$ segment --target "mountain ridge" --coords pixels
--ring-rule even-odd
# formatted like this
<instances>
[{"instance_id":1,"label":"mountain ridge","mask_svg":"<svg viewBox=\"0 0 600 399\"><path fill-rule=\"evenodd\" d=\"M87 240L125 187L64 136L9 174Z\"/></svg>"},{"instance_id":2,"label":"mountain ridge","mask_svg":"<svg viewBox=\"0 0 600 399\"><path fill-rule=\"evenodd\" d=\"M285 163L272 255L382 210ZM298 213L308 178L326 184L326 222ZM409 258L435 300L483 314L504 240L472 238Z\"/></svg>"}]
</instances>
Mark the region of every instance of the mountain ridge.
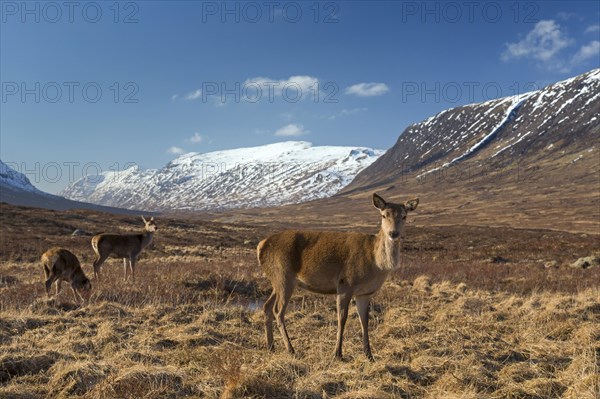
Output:
<instances>
[{"instance_id":1,"label":"mountain ridge","mask_svg":"<svg viewBox=\"0 0 600 399\"><path fill-rule=\"evenodd\" d=\"M273 206L301 202L333 195L350 182L358 172L370 164L381 155L383 151L365 147L316 146L304 141L288 141L261 146L201 153L190 153L179 156L160 169L142 170L135 166L121 172L106 172L96 177L85 177L69 185L60 194L70 199L90 202L102 205L126 207L141 206L147 209L161 211L190 210L190 211Z\"/></svg>"},{"instance_id":2,"label":"mountain ridge","mask_svg":"<svg viewBox=\"0 0 600 399\"><path fill-rule=\"evenodd\" d=\"M600 69L595 69L581 75L552 84L542 89L518 95L447 109L423 121L408 126L399 137L396 143L380 158L357 175L353 182L343 189L341 193L353 192L363 186L374 186L394 181L400 174L415 179L452 166L463 160L475 161L486 164L490 169L507 166L516 159L522 161L530 156L542 157L551 152L561 151L577 153L588 149L580 144L587 141L597 153L594 137L600 129L600 118L597 114L600 102ZM492 133L491 141L464 156L479 143ZM559 142L548 148L554 139Z\"/></svg>"},{"instance_id":3,"label":"mountain ridge","mask_svg":"<svg viewBox=\"0 0 600 399\"><path fill-rule=\"evenodd\" d=\"M111 213L116 214L139 214L141 211L134 209L128 210L112 207L101 206L78 201L74 201L55 195L44 192L36 188L31 182L27 176L11 167L7 164L0 160L0 202L21 206L59 210L84 209Z\"/></svg>"}]
</instances>

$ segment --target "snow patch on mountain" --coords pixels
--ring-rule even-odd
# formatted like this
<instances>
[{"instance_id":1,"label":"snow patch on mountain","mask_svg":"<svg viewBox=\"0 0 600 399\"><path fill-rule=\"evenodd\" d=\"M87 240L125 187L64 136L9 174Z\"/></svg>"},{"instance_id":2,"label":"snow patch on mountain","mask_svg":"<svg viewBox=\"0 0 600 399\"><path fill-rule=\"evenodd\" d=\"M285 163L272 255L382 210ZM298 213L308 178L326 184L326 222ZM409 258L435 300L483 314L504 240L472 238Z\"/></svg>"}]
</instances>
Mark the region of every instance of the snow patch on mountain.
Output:
<instances>
[{"instance_id":1,"label":"snow patch on mountain","mask_svg":"<svg viewBox=\"0 0 600 399\"><path fill-rule=\"evenodd\" d=\"M182 155L158 170L141 170L137 165L124 171L109 171L97 176L88 176L69 185L61 194L68 198L103 205L152 210L199 210L270 206L301 202L333 195L351 182L356 175L382 155L384 151L361 147L317 146L301 141L291 141L261 146L203 153L190 153Z\"/></svg>"},{"instance_id":2,"label":"snow patch on mountain","mask_svg":"<svg viewBox=\"0 0 600 399\"><path fill-rule=\"evenodd\" d=\"M547 167L553 162L559 167L565 166L564 154L579 154L597 141L600 133L600 118L598 114L600 95L600 69L595 69L578 76L549 85L539 90L508 97L460 106L442 111L422 121L409 126L402 132L395 145L368 168L361 172L342 193L358 192L363 187L374 187L378 184L392 185L393 181L413 176L420 185L433 180L447 182L452 179L465 180L476 174L483 175L493 170L507 170L511 168L532 168L539 163ZM580 163L590 162L592 158L588 157L576 161Z\"/></svg>"},{"instance_id":3,"label":"snow patch on mountain","mask_svg":"<svg viewBox=\"0 0 600 399\"><path fill-rule=\"evenodd\" d=\"M463 154L453 159L450 164L457 162L469 156L479 149L487 144L507 123L509 121L514 118L518 109L523 103L527 99L533 95L533 92L522 96L518 96L510 97L506 100L511 102L511 104L505 113L505 117L494 127L492 128L490 132Z\"/></svg>"},{"instance_id":4,"label":"snow patch on mountain","mask_svg":"<svg viewBox=\"0 0 600 399\"><path fill-rule=\"evenodd\" d=\"M486 116L499 105L510 102L510 105L507 109L503 118L482 138L462 154L445 163L439 167L434 168L418 175L417 178L421 177L428 174L456 163L470 156L489 143L508 122L514 119L519 108L526 100L536 94L538 92L530 92L522 95L518 95L505 98L500 101L482 115ZM493 155L494 157L511 146L510 144ZM473 126L468 130L472 130ZM516 142L520 142L522 139ZM430 149L427 153L431 151Z\"/></svg>"},{"instance_id":5,"label":"snow patch on mountain","mask_svg":"<svg viewBox=\"0 0 600 399\"><path fill-rule=\"evenodd\" d=\"M23 174L17 171L7 164L0 160L0 188L5 187L21 191L25 191L35 193L43 194L44 193L34 187L28 178Z\"/></svg>"}]
</instances>

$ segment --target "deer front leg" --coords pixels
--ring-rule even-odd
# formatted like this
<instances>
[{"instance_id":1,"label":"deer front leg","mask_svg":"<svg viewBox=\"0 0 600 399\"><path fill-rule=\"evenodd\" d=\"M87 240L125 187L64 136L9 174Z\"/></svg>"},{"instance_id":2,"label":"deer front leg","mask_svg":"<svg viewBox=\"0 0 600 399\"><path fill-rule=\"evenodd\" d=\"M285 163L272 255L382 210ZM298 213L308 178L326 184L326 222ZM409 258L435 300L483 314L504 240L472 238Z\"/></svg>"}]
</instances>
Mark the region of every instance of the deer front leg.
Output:
<instances>
[{"instance_id":1,"label":"deer front leg","mask_svg":"<svg viewBox=\"0 0 600 399\"><path fill-rule=\"evenodd\" d=\"M76 290L72 285L71 288L74 298L77 303L79 303L84 300L83 299L79 293Z\"/></svg>"},{"instance_id":2,"label":"deer front leg","mask_svg":"<svg viewBox=\"0 0 600 399\"><path fill-rule=\"evenodd\" d=\"M127 281L128 273L128 258L123 258L124 272L124 280Z\"/></svg>"},{"instance_id":3,"label":"deer front leg","mask_svg":"<svg viewBox=\"0 0 600 399\"><path fill-rule=\"evenodd\" d=\"M130 266L130 270L132 281L133 284L135 281L135 268L137 260L137 256L132 256L129 261Z\"/></svg>"},{"instance_id":4,"label":"deer front leg","mask_svg":"<svg viewBox=\"0 0 600 399\"><path fill-rule=\"evenodd\" d=\"M335 353L335 358L342 360L342 350L343 334L348 314L348 309L352 296L351 294L338 294L337 297L338 328L337 331L337 343Z\"/></svg>"},{"instance_id":5,"label":"deer front leg","mask_svg":"<svg viewBox=\"0 0 600 399\"><path fill-rule=\"evenodd\" d=\"M50 275L45 282L45 286L48 298L52 297L51 296L51 292L50 294L52 284L56 281L56 277L54 275Z\"/></svg>"},{"instance_id":6,"label":"deer front leg","mask_svg":"<svg viewBox=\"0 0 600 399\"><path fill-rule=\"evenodd\" d=\"M58 278L56 282L56 296L57 298L60 292L61 292L62 286L62 278Z\"/></svg>"},{"instance_id":7,"label":"deer front leg","mask_svg":"<svg viewBox=\"0 0 600 399\"><path fill-rule=\"evenodd\" d=\"M369 314L370 300L372 297L368 296L355 297L357 310L361 324L362 328L363 342L363 349L366 356L370 361L375 361L371 352L368 331L368 324Z\"/></svg>"}]
</instances>

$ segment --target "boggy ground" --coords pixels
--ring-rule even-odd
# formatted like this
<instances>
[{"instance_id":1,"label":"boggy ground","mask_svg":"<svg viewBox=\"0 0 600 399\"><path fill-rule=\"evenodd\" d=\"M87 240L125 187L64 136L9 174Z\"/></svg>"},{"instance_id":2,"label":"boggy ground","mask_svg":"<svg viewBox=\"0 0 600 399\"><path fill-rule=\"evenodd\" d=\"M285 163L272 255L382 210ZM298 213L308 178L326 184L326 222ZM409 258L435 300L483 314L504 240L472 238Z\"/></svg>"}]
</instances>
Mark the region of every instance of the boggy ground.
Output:
<instances>
[{"instance_id":1,"label":"boggy ground","mask_svg":"<svg viewBox=\"0 0 600 399\"><path fill-rule=\"evenodd\" d=\"M68 288L56 299L46 299L38 255L54 243L68 247L83 259L84 271L91 276L89 237L70 237L73 227L93 232L136 230L140 225L135 218L87 212L53 212L1 205L0 234L0 398L84 397L89 398L177 398L181 397L336 398L597 398L600 391L600 268L574 269L567 264L598 249L598 236L544 231L466 227L424 228L410 225L406 232L404 263L375 297L370 320L371 340L376 362L368 362L363 355L358 318L353 314L347 323L343 362L333 360L336 327L335 298L296 291L287 313L288 327L298 355L288 356L276 331L276 351L269 354L264 348L262 302L269 294L269 285L256 264L254 248L260 237L283 226L264 227L214 223L178 218L161 217L155 243L141 258L136 284L123 282L121 261L112 260L103 265L104 279L94 284L91 304L83 307L76 305Z\"/></svg>"}]
</instances>

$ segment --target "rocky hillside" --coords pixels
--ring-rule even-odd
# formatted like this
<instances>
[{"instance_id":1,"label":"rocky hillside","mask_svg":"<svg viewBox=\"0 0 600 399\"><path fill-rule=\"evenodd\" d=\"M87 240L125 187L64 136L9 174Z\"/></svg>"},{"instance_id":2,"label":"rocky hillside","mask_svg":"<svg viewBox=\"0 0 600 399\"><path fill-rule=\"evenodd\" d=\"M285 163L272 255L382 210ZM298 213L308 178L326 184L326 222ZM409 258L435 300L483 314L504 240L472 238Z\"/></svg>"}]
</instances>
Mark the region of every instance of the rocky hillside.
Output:
<instances>
[{"instance_id":1,"label":"rocky hillside","mask_svg":"<svg viewBox=\"0 0 600 399\"><path fill-rule=\"evenodd\" d=\"M380 191L393 199L403 200L410 196L419 196L421 200L416 221L425 224L451 224L504 225L600 233L600 69L595 69L579 76L553 84L534 92L446 110L422 122L409 126L401 135L396 144L368 168L363 171L334 199L338 204L356 199L367 205L365 197L373 191ZM363 209L349 203L352 209Z\"/></svg>"},{"instance_id":2,"label":"rocky hillside","mask_svg":"<svg viewBox=\"0 0 600 399\"><path fill-rule=\"evenodd\" d=\"M594 170L599 161L598 142L600 131L600 68L587 73L549 86L541 90L481 103L468 105L447 110L419 123L409 126L400 136L396 144L372 165L360 173L345 191L397 182L399 178L409 184L430 181L464 183L469 180L488 179L501 176L501 171L511 167L515 179L518 172L538 176L558 173L564 176L574 174L583 176Z\"/></svg>"}]
</instances>

